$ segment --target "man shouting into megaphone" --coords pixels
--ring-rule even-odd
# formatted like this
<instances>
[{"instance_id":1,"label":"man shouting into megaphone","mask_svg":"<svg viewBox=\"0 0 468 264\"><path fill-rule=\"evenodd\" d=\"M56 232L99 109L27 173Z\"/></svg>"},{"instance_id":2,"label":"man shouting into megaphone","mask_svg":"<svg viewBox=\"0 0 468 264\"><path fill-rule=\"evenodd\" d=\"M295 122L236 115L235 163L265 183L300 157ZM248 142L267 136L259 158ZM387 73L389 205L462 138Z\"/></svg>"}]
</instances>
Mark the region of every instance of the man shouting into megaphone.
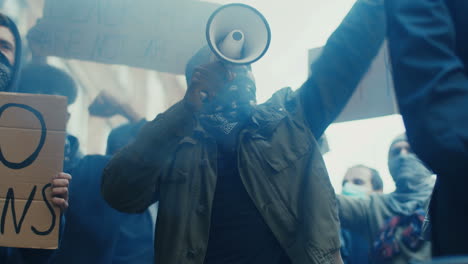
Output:
<instances>
[{"instance_id":1,"label":"man shouting into megaphone","mask_svg":"<svg viewBox=\"0 0 468 264\"><path fill-rule=\"evenodd\" d=\"M287 87L277 92L265 104L257 105L255 98L256 85L249 66L232 66L219 61L211 62L207 48L194 56L187 66L188 89L184 99L146 125L135 142L116 155L105 170L102 185L102 196L117 210L134 213L142 212L152 203L160 201L156 237L156 263L163 264L195 263L202 264L305 264L342 263L339 253L339 224L334 193L316 140L341 111L380 48L385 34L383 0L359 0L329 40L318 60L312 66L312 75L296 92Z\"/></svg>"}]
</instances>

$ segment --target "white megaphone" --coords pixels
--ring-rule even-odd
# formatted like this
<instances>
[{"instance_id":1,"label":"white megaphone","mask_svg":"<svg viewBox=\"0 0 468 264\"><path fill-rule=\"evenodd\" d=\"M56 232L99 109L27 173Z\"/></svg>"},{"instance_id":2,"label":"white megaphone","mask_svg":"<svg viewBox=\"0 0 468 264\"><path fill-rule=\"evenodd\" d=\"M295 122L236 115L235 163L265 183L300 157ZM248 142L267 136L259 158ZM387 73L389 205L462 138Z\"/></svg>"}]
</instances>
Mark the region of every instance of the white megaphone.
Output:
<instances>
[{"instance_id":1,"label":"white megaphone","mask_svg":"<svg viewBox=\"0 0 468 264\"><path fill-rule=\"evenodd\" d=\"M271 39L271 31L266 19L258 10L248 5L235 3L222 6L215 11L211 16L208 21L206 29L206 36L208 44L213 53L222 61L238 65L250 64L260 59L268 50Z\"/></svg>"}]
</instances>

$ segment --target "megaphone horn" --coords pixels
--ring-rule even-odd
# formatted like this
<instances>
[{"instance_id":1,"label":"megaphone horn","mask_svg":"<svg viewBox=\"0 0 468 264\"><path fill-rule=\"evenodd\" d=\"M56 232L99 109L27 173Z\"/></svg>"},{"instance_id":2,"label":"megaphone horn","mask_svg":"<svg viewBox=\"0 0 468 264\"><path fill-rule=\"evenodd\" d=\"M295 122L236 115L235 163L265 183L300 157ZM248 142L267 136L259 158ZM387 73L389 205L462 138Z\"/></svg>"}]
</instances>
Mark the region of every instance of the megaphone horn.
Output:
<instances>
[{"instance_id":1,"label":"megaphone horn","mask_svg":"<svg viewBox=\"0 0 468 264\"><path fill-rule=\"evenodd\" d=\"M206 29L206 35L207 41L211 50L220 60L239 65L250 64L260 59L268 50L271 39L271 32L267 21L263 15L256 9L248 5L235 3L222 6L215 11L209 18Z\"/></svg>"}]
</instances>

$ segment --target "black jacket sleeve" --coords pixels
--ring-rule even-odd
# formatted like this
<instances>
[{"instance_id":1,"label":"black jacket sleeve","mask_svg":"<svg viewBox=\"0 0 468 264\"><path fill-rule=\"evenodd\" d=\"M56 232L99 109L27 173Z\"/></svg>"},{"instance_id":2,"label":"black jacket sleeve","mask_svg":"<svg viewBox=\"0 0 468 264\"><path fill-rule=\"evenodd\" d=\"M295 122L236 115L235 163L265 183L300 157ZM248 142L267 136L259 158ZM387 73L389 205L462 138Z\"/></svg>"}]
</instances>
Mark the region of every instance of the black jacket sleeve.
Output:
<instances>
[{"instance_id":1,"label":"black jacket sleeve","mask_svg":"<svg viewBox=\"0 0 468 264\"><path fill-rule=\"evenodd\" d=\"M101 193L105 200L114 208L120 211L130 213L140 213L146 210L147 207L158 200L159 186L160 178L169 167L172 158L179 141L188 131L192 131L193 121L193 114L187 110L183 102L179 102L164 113L157 116L156 119L146 124L135 141L114 156L104 171L101 187Z\"/></svg>"},{"instance_id":2,"label":"black jacket sleeve","mask_svg":"<svg viewBox=\"0 0 468 264\"><path fill-rule=\"evenodd\" d=\"M329 38L320 56L311 66L311 75L299 91L304 105L304 114L315 137L320 138L327 126L333 122L345 106L382 45L385 35L385 14L383 0L358 0L337 29Z\"/></svg>"},{"instance_id":3,"label":"black jacket sleeve","mask_svg":"<svg viewBox=\"0 0 468 264\"><path fill-rule=\"evenodd\" d=\"M457 55L455 50L457 45L468 45L468 43L456 43L456 34L450 13L443 0L393 0L386 2L388 21L388 36L396 94L401 112L403 116L409 140L415 152L424 161L439 175L455 175L460 168L452 164L463 165L468 159L468 110L468 80L464 64Z\"/></svg>"}]
</instances>

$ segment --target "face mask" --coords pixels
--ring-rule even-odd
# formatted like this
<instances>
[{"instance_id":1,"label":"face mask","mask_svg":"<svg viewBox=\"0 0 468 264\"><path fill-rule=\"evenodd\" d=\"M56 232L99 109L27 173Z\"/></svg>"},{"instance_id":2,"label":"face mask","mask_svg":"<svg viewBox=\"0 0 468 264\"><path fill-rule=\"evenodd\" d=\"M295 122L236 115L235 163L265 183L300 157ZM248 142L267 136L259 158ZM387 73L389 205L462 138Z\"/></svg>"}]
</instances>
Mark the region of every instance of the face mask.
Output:
<instances>
[{"instance_id":1,"label":"face mask","mask_svg":"<svg viewBox=\"0 0 468 264\"><path fill-rule=\"evenodd\" d=\"M9 87L11 81L12 75L12 67L9 62L7 58L0 51L0 91L7 91Z\"/></svg>"},{"instance_id":2,"label":"face mask","mask_svg":"<svg viewBox=\"0 0 468 264\"><path fill-rule=\"evenodd\" d=\"M248 77L250 70L246 67L234 67L229 69L230 77L221 93L216 96L209 106L204 109L200 115L200 120L202 124L210 129L214 129L218 132L227 135L231 133L252 114L253 108L256 104L255 94L256 88L253 79Z\"/></svg>"},{"instance_id":3,"label":"face mask","mask_svg":"<svg viewBox=\"0 0 468 264\"><path fill-rule=\"evenodd\" d=\"M357 198L361 199L365 199L368 197L366 188L363 186L356 185L352 183L348 182L343 186L342 191L342 193L343 195Z\"/></svg>"},{"instance_id":4,"label":"face mask","mask_svg":"<svg viewBox=\"0 0 468 264\"><path fill-rule=\"evenodd\" d=\"M395 182L397 189L401 189L401 190L410 188L412 186L417 186L418 182L423 182L424 180L432 175L431 171L425 167L421 160L419 160L415 154L401 154L389 160L388 164L391 175Z\"/></svg>"}]
</instances>

